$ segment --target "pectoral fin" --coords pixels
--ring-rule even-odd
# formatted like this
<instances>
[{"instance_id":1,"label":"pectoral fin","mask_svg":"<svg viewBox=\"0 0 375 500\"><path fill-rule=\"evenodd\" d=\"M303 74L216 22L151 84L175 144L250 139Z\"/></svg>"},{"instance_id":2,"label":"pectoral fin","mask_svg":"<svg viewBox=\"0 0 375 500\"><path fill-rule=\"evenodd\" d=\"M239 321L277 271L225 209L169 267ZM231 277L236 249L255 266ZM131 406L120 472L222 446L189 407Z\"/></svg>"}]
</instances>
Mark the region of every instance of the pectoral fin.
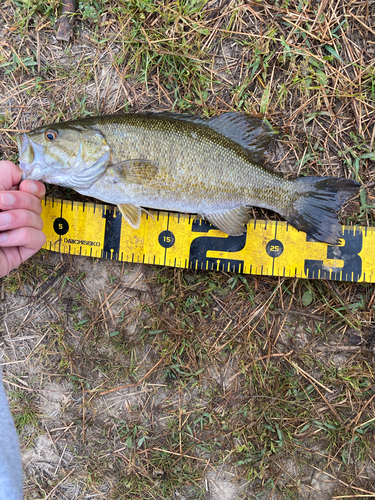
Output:
<instances>
[{"instance_id":1,"label":"pectoral fin","mask_svg":"<svg viewBox=\"0 0 375 500\"><path fill-rule=\"evenodd\" d=\"M202 214L202 217L219 229L225 233L232 236L236 236L244 234L246 231L246 225L249 221L250 217L248 209L245 207L241 207L233 209L225 210L220 212L216 212L212 214Z\"/></svg>"},{"instance_id":2,"label":"pectoral fin","mask_svg":"<svg viewBox=\"0 0 375 500\"><path fill-rule=\"evenodd\" d=\"M123 204L117 206L125 220L135 229L139 229L141 220L141 207L129 204Z\"/></svg>"},{"instance_id":3,"label":"pectoral fin","mask_svg":"<svg viewBox=\"0 0 375 500\"><path fill-rule=\"evenodd\" d=\"M159 170L158 163L143 159L132 159L130 160L125 160L113 165L108 169L110 174L118 178L118 182L121 182L131 184L147 184L156 176Z\"/></svg>"}]
</instances>

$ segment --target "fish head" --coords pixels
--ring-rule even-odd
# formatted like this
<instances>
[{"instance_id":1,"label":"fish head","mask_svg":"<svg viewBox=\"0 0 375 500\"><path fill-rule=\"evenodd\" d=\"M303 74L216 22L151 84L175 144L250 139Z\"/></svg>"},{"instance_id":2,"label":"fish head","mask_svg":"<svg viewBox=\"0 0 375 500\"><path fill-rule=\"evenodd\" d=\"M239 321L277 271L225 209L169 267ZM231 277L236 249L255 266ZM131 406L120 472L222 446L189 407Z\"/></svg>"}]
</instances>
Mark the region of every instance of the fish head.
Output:
<instances>
[{"instance_id":1,"label":"fish head","mask_svg":"<svg viewBox=\"0 0 375 500\"><path fill-rule=\"evenodd\" d=\"M65 123L39 127L27 133L17 136L20 167L23 173L22 179L38 180L67 187L71 187L78 190L87 189L105 172L110 159L110 148L103 134L94 128L83 124L65 122Z\"/></svg>"}]
</instances>

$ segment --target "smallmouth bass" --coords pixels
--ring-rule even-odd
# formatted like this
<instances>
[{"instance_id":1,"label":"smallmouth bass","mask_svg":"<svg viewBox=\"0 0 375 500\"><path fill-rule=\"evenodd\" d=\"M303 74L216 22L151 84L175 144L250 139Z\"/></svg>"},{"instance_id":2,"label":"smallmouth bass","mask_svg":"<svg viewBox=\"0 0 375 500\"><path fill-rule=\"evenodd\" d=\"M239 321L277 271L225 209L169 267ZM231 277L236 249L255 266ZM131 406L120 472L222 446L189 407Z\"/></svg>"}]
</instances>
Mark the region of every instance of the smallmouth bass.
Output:
<instances>
[{"instance_id":1,"label":"smallmouth bass","mask_svg":"<svg viewBox=\"0 0 375 500\"><path fill-rule=\"evenodd\" d=\"M262 157L273 135L272 129L259 118L239 113L226 113L210 119L166 112L162 113L146 113L91 117L41 127L17 137L23 179L39 180L73 189L80 193L118 206L125 220L134 228L139 228L142 207L198 214L228 235L239 235L244 233L250 217L248 207L253 206L270 209L280 214L292 225L316 240L336 245L342 235L336 213L346 201L358 192L360 184L344 178L322 177L304 177L288 180L262 166Z\"/></svg>"}]
</instances>

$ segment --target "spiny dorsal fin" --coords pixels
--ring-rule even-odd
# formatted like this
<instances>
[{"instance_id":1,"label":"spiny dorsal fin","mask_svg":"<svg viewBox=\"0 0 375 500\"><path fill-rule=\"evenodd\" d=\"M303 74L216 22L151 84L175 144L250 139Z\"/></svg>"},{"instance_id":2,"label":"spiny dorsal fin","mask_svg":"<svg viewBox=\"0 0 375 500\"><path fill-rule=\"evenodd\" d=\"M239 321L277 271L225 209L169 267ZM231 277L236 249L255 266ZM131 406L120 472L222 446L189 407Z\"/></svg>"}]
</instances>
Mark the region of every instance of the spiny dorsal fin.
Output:
<instances>
[{"instance_id":1,"label":"spiny dorsal fin","mask_svg":"<svg viewBox=\"0 0 375 500\"><path fill-rule=\"evenodd\" d=\"M118 207L122 215L127 222L135 229L139 229L141 220L141 207L129 204L120 204L122 205L118 205Z\"/></svg>"},{"instance_id":2,"label":"spiny dorsal fin","mask_svg":"<svg viewBox=\"0 0 375 500\"><path fill-rule=\"evenodd\" d=\"M249 209L245 207L238 207L240 208L231 209L213 213L214 214L201 214L202 217L216 227L225 233L231 236L236 236L244 234L246 231L246 225L249 221L250 217L249 213Z\"/></svg>"},{"instance_id":3,"label":"spiny dorsal fin","mask_svg":"<svg viewBox=\"0 0 375 500\"><path fill-rule=\"evenodd\" d=\"M154 117L160 117L168 119L183 121L192 123L201 124L208 124L206 123L210 120L209 119L200 117L194 115L177 113L170 111L164 111L160 112L146 112L141 114L144 115L148 115Z\"/></svg>"},{"instance_id":4,"label":"spiny dorsal fin","mask_svg":"<svg viewBox=\"0 0 375 500\"><path fill-rule=\"evenodd\" d=\"M262 163L264 159L264 155L275 133L275 132L269 124L260 118L245 113L231 112L225 113L208 119L198 117L191 115L187 115L170 112L153 113L154 116L160 116L166 118L188 122L199 125L207 126L241 146L251 155L251 159L256 163Z\"/></svg>"}]
</instances>

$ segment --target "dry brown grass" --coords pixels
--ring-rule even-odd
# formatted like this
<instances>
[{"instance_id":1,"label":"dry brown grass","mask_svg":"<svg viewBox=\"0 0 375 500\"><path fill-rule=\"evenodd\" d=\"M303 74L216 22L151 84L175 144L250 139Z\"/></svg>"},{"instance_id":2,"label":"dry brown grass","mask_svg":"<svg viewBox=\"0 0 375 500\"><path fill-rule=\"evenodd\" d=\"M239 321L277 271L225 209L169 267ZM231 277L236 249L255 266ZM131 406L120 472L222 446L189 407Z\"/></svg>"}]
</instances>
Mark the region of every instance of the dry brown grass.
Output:
<instances>
[{"instance_id":1,"label":"dry brown grass","mask_svg":"<svg viewBox=\"0 0 375 500\"><path fill-rule=\"evenodd\" d=\"M0 342L3 370L25 457L25 498L132 498L136 499L229 498L280 498L317 499L375 497L374 315L375 285L273 278L175 270L52 254L43 251L2 281L1 304L3 320ZM2 157L17 160L14 132L88 114L170 109L208 115L235 109L263 115L281 132L272 159L273 168L286 174L342 175L359 180L365 186L360 198L347 207L342 222L374 226L375 136L375 5L367 1L319 2L156 2L136 0L129 2L80 1L75 23L73 43L57 42L53 33L59 2L6 1L0 19L0 114ZM76 194L50 185L49 195L71 197ZM253 213L260 218L276 216L259 209Z\"/></svg>"}]
</instances>

